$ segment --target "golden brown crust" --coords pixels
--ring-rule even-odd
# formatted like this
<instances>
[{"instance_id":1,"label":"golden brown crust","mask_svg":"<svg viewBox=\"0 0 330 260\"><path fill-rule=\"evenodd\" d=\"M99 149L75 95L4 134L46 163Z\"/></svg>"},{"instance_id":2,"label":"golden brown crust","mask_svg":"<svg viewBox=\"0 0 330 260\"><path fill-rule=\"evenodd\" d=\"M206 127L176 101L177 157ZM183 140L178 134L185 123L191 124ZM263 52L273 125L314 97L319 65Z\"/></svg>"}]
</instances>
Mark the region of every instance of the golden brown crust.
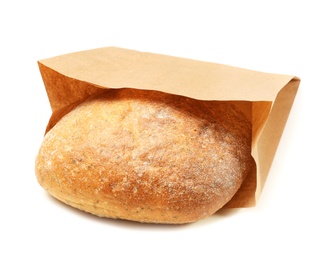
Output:
<instances>
[{"instance_id":1,"label":"golden brown crust","mask_svg":"<svg viewBox=\"0 0 330 260\"><path fill-rule=\"evenodd\" d=\"M198 101L193 99L158 92L128 89L106 91L100 95L94 96L77 107L61 119L46 135L36 160L36 172L39 183L54 197L72 206L102 217L118 218L150 223L184 223L193 222L211 215L229 201L241 185L253 162L250 152L251 140L251 128L250 123L241 112L227 102Z\"/></svg>"}]
</instances>

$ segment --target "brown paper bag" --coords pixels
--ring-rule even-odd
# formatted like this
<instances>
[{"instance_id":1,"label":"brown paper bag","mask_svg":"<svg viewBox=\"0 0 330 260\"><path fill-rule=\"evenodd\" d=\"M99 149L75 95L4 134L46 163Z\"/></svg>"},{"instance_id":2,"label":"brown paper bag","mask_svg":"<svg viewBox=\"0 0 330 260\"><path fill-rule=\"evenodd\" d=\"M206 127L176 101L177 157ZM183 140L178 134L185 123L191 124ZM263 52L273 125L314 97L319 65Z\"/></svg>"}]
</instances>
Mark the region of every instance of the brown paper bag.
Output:
<instances>
[{"instance_id":1,"label":"brown paper bag","mask_svg":"<svg viewBox=\"0 0 330 260\"><path fill-rule=\"evenodd\" d=\"M261 193L265 182L298 88L300 80L293 76L264 73L218 64L180 58L176 57L147 53L112 47L103 48L73 53L42 60L38 63L53 113L46 130L46 132L52 128L60 118L89 96L108 88L132 88L163 91L168 93L180 95L202 100L221 100L232 102L242 110L252 122L252 154L257 165L251 172L240 189L226 207L247 207L255 205Z\"/></svg>"}]
</instances>

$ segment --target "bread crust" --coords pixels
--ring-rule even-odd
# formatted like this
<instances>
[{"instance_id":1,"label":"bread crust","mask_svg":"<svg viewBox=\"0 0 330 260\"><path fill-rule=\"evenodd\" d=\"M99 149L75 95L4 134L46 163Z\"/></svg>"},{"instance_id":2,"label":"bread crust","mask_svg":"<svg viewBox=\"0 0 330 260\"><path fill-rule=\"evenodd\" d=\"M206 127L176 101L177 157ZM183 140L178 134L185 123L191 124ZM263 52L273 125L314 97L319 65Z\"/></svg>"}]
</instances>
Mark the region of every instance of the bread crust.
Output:
<instances>
[{"instance_id":1,"label":"bread crust","mask_svg":"<svg viewBox=\"0 0 330 260\"><path fill-rule=\"evenodd\" d=\"M154 91L127 89L119 89L106 91L90 98L79 105L60 120L45 136L36 160L36 175L40 185L56 198L72 206L102 217L126 219L140 222L176 224L194 222L209 216L222 207L231 199L243 182L253 163L251 155L251 125L242 112L228 102L210 101L199 101L185 97Z\"/></svg>"}]
</instances>

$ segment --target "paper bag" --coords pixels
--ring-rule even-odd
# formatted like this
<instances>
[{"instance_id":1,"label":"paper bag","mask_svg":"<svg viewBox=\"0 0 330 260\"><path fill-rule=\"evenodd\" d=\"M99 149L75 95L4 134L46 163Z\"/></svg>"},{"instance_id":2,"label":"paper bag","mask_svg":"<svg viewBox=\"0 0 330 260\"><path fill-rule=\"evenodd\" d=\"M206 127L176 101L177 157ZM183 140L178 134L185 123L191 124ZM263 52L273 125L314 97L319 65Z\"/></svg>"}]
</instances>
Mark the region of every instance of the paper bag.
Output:
<instances>
[{"instance_id":1,"label":"paper bag","mask_svg":"<svg viewBox=\"0 0 330 260\"><path fill-rule=\"evenodd\" d=\"M255 205L262 191L297 91L300 81L297 77L259 72L230 66L175 57L136 51L113 47L107 47L63 55L39 61L38 63L53 113L45 132L52 128L58 120L86 98L105 89L118 88L132 88L150 90L156 90L172 94L181 95L201 100L218 100L232 102L242 110L252 122L252 134L251 153L256 163L255 167L248 176L240 189L226 207L247 207Z\"/></svg>"}]
</instances>

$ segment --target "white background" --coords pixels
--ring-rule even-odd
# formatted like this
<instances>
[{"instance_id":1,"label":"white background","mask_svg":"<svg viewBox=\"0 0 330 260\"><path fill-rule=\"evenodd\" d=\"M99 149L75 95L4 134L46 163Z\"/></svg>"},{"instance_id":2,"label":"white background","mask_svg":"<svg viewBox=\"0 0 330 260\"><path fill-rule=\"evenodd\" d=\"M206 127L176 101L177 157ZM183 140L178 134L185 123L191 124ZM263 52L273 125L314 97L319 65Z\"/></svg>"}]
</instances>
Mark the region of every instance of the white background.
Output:
<instances>
[{"instance_id":1,"label":"white background","mask_svg":"<svg viewBox=\"0 0 330 260\"><path fill-rule=\"evenodd\" d=\"M254 1L193 1L124 1L61 1L12 1L1 1L0 8L0 132L0 239L0 259L300 259L330 259L329 244L330 237L329 188L330 177L329 162L329 121L330 27L330 10L326 1ZM37 64L37 60L71 52L101 47L114 46L220 63L262 71L299 76L302 81L262 196L257 206L249 209L226 210L197 223L183 226L149 225L117 220L101 219L63 205L50 197L37 183L34 172L34 160L43 137L44 130L51 112Z\"/></svg>"}]
</instances>

